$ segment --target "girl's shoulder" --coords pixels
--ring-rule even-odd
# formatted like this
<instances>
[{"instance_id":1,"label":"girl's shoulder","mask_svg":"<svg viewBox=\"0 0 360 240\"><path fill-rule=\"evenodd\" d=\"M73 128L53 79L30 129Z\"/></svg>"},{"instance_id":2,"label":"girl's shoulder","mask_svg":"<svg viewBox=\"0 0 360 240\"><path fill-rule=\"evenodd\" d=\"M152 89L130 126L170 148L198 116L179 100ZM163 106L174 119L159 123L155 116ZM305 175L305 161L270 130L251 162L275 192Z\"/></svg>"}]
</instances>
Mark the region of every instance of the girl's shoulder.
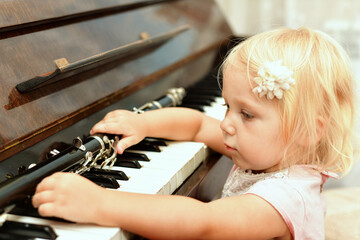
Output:
<instances>
[{"instance_id":1,"label":"girl's shoulder","mask_svg":"<svg viewBox=\"0 0 360 240\"><path fill-rule=\"evenodd\" d=\"M223 188L223 197L245 194L250 189L255 186L263 186L268 190L270 185L270 189L281 186L285 189L294 189L299 192L308 191L311 189L315 189L315 191L323 185L329 177L337 178L336 174L329 172L321 172L316 166L310 165L295 165L288 168L274 172L268 173L254 173L250 170L246 170L235 167L232 170Z\"/></svg>"},{"instance_id":2,"label":"girl's shoulder","mask_svg":"<svg viewBox=\"0 0 360 240\"><path fill-rule=\"evenodd\" d=\"M245 194L252 194L260 197L269 203L280 213L290 230L295 239L324 239L324 234L323 230L324 226L324 219L325 205L321 196L321 189L324 182L333 173L320 172L318 169L308 165L296 165L278 173L276 173L254 184Z\"/></svg>"},{"instance_id":3,"label":"girl's shoulder","mask_svg":"<svg viewBox=\"0 0 360 240\"><path fill-rule=\"evenodd\" d=\"M339 177L336 173L328 171L321 171L317 166L313 165L295 165L288 168L288 172L287 176L289 179L293 179L295 181L304 181L308 182L311 181L315 181L319 183L319 185L322 185L330 178L338 179Z\"/></svg>"}]
</instances>

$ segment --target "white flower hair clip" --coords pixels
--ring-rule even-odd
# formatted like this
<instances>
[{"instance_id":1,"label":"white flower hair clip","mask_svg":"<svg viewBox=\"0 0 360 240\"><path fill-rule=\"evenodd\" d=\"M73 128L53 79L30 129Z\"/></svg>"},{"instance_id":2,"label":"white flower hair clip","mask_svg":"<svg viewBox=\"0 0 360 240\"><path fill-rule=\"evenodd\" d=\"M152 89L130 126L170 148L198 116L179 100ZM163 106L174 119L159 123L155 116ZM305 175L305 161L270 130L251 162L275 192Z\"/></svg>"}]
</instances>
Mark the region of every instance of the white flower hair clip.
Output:
<instances>
[{"instance_id":1,"label":"white flower hair clip","mask_svg":"<svg viewBox=\"0 0 360 240\"><path fill-rule=\"evenodd\" d=\"M262 97L266 95L269 100L273 99L275 95L275 98L281 99L283 95L283 91L290 90L290 85L294 85L295 81L292 77L293 71L289 70L286 66L281 65L283 60L279 60L272 62L267 61L263 63L263 65L259 67L258 74L259 76L254 78L255 83L259 86L254 87L252 91Z\"/></svg>"}]
</instances>

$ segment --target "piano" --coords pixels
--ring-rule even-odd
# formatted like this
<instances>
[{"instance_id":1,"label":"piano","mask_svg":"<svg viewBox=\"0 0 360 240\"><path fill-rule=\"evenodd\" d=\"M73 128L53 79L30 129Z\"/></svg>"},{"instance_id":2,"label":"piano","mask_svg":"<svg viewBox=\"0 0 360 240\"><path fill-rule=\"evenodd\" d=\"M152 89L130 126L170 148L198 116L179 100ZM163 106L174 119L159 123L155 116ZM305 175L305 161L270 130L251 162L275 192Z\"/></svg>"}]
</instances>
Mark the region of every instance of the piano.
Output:
<instances>
[{"instance_id":1,"label":"piano","mask_svg":"<svg viewBox=\"0 0 360 240\"><path fill-rule=\"evenodd\" d=\"M221 120L225 111L217 81L217 69L232 42L232 35L223 15L214 0L109 0L105 1L87 0L38 1L14 0L0 2L1 109L0 107L0 200L12 206L12 200L7 201L3 186L7 186L13 180L36 169L44 169L52 161L59 161L62 151L70 148L82 150L76 143L88 138L91 127L109 112L116 109L133 109L166 95L169 89L184 88L186 93L179 106L195 108ZM126 151L126 156L118 156L113 165L101 168L103 175L97 173L98 165L82 174L98 184L116 191L127 191L154 194L178 194L195 197L198 185L220 157L201 143L172 141L147 138L141 143ZM129 239L138 237L121 229L67 222L61 219L41 218L29 204L29 194L24 192L25 198L14 200L15 209L1 207L4 212L0 232L0 239ZM106 169L117 176L103 177ZM70 171L72 166L66 166L62 171ZM33 186L40 180L35 179ZM28 192L34 191L29 187Z\"/></svg>"}]
</instances>

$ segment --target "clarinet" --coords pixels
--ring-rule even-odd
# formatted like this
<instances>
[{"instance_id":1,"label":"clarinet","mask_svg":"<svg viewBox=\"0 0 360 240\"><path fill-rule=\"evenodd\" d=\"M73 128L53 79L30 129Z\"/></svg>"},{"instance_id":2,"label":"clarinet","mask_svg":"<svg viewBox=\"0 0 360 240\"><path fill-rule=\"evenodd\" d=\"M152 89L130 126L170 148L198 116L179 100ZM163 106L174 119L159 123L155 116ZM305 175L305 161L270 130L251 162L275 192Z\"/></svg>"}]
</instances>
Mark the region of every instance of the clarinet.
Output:
<instances>
[{"instance_id":1,"label":"clarinet","mask_svg":"<svg viewBox=\"0 0 360 240\"><path fill-rule=\"evenodd\" d=\"M38 183L44 178L56 172L69 170L77 174L81 174L96 166L101 168L112 167L116 160L117 155L116 146L120 137L115 135L96 134L88 137L83 141L80 137L75 138L71 147L61 152L56 151L50 159L39 163L20 174L0 184L0 214L5 214L15 207L18 201L22 201L33 194ZM180 105L185 94L184 88L175 88L167 90L167 94L154 101L145 104L139 108L134 108L133 111L140 114L146 111L158 109L166 107L174 107ZM97 164L100 159L102 161L100 165Z\"/></svg>"}]
</instances>

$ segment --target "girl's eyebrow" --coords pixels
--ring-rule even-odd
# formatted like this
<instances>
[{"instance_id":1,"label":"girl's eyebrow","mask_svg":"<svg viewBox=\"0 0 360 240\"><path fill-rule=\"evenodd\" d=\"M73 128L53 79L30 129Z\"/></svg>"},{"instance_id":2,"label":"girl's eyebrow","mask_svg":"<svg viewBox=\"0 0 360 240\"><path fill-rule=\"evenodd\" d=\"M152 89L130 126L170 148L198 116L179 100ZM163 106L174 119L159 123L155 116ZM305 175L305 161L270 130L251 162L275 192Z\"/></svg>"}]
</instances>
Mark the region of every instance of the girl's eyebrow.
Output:
<instances>
[{"instance_id":1,"label":"girl's eyebrow","mask_svg":"<svg viewBox=\"0 0 360 240\"><path fill-rule=\"evenodd\" d=\"M259 103L254 102L256 101L251 101L243 99L240 97L236 97L235 100L236 104L244 106L245 108L251 110L249 109L253 109L255 110L259 108ZM225 97L223 91L222 93L222 98L224 99L224 103L228 102L227 101L226 95Z\"/></svg>"},{"instance_id":2,"label":"girl's eyebrow","mask_svg":"<svg viewBox=\"0 0 360 240\"><path fill-rule=\"evenodd\" d=\"M252 110L258 110L260 106L260 104L254 101L238 98L235 98L236 105L237 104L238 104L242 106L247 109Z\"/></svg>"}]
</instances>

